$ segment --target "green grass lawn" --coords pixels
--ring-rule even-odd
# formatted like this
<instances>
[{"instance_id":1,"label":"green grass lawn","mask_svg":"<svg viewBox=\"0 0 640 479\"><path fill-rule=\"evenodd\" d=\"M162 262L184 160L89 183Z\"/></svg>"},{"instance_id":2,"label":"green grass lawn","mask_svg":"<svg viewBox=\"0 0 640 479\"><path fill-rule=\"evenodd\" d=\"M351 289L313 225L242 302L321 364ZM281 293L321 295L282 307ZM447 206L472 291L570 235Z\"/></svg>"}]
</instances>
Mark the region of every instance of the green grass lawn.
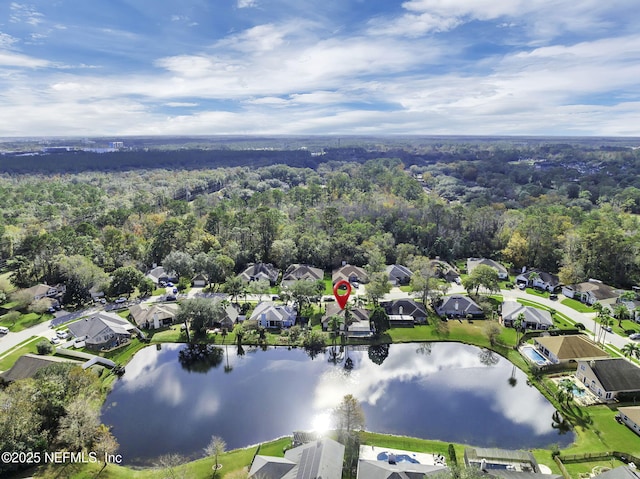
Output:
<instances>
[{"instance_id":1,"label":"green grass lawn","mask_svg":"<svg viewBox=\"0 0 640 479\"><path fill-rule=\"evenodd\" d=\"M52 318L53 316L49 314L38 315L37 313L26 313L28 314L23 314L16 320L15 325L13 322L3 319L7 315L0 317L0 325L8 327L12 332L19 332L23 330L38 324L46 321Z\"/></svg>"},{"instance_id":2,"label":"green grass lawn","mask_svg":"<svg viewBox=\"0 0 640 479\"><path fill-rule=\"evenodd\" d=\"M44 338L37 336L33 336L25 341L21 343L9 352L5 356L0 359L0 371L4 371L10 369L20 356L30 353L37 353L36 344Z\"/></svg>"},{"instance_id":3,"label":"green grass lawn","mask_svg":"<svg viewBox=\"0 0 640 479\"><path fill-rule=\"evenodd\" d=\"M589 313L594 312L593 308L578 301L570 298L566 298L561 301L561 304L565 305L572 308L578 312L585 313Z\"/></svg>"}]
</instances>

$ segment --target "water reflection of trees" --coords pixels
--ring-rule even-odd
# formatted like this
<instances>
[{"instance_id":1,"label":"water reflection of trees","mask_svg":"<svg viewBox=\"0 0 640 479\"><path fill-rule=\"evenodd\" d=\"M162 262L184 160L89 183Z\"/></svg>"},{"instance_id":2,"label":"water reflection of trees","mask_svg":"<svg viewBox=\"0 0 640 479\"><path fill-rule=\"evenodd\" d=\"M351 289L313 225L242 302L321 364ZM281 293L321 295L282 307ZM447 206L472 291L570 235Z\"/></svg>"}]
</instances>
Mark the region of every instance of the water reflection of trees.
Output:
<instances>
[{"instance_id":1,"label":"water reflection of trees","mask_svg":"<svg viewBox=\"0 0 640 479\"><path fill-rule=\"evenodd\" d=\"M483 365L488 366L495 366L499 362L500 358L498 354L493 351L489 349L482 349L478 354L479 360Z\"/></svg>"},{"instance_id":2,"label":"water reflection of trees","mask_svg":"<svg viewBox=\"0 0 640 479\"><path fill-rule=\"evenodd\" d=\"M560 435L566 434L571 431L571 423L568 421L556 410L552 416L552 422L551 427L557 430Z\"/></svg>"},{"instance_id":3,"label":"water reflection of trees","mask_svg":"<svg viewBox=\"0 0 640 479\"><path fill-rule=\"evenodd\" d=\"M430 342L423 342L425 343L420 343L417 349L416 348L416 353L421 354L427 356L431 355L432 349L432 343Z\"/></svg>"},{"instance_id":4,"label":"water reflection of trees","mask_svg":"<svg viewBox=\"0 0 640 479\"><path fill-rule=\"evenodd\" d=\"M222 362L224 358L224 350L213 345L209 344L189 344L179 351L178 359L183 369L189 372L202 373L207 373L210 369L218 367Z\"/></svg>"},{"instance_id":5,"label":"water reflection of trees","mask_svg":"<svg viewBox=\"0 0 640 479\"><path fill-rule=\"evenodd\" d=\"M368 354L369 358L373 363L378 365L382 365L384 361L385 361L389 354L389 344L380 344L378 345L373 345L369 346L368 350Z\"/></svg>"}]
</instances>

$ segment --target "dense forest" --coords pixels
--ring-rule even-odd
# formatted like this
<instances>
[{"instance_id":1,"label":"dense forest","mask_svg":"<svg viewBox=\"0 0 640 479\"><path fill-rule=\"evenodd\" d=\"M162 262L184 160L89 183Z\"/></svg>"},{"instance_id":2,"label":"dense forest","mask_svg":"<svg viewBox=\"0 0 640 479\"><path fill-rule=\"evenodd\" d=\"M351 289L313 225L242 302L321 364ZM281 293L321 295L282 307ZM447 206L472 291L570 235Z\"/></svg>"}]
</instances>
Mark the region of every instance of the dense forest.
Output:
<instances>
[{"instance_id":1,"label":"dense forest","mask_svg":"<svg viewBox=\"0 0 640 479\"><path fill-rule=\"evenodd\" d=\"M124 266L145 270L174 252L183 252L198 260L195 266L210 275L225 275L254 261L269 262L283 268L292 263L309 263L328 270L346 261L356 265L406 263L413 255L452 260L474 256L498 259L517 269L526 266L558 273L565 284L596 278L615 286L626 287L640 283L640 152L629 145L488 141L413 141L404 145L388 144L281 150L200 148L176 149L148 148L101 154L81 151L24 156L16 153L3 154L0 164L0 258L18 286L71 280L80 265L90 271L93 284Z\"/></svg>"}]
</instances>

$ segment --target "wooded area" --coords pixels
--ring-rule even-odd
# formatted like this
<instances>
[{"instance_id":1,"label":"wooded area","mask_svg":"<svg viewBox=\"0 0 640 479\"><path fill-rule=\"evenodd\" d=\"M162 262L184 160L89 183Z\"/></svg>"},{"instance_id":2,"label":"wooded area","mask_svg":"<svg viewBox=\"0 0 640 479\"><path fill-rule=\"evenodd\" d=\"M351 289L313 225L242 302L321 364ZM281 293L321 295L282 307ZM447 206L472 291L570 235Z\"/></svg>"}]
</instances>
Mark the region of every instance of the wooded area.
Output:
<instances>
[{"instance_id":1,"label":"wooded area","mask_svg":"<svg viewBox=\"0 0 640 479\"><path fill-rule=\"evenodd\" d=\"M439 257L448 261L469 257L491 257L517 268L526 266L560 274L561 281L568 284L594 278L622 288L640 283L638 214L640 210L640 154L633 147L574 143L429 141L422 144L415 139L403 148L397 146L325 148L320 155L304 150L136 150L104 154L77 152L25 157L3 156L0 183L0 256L18 286L76 280L87 286L96 286L117 269L129 265L143 272L175 250L199 257L195 267L202 272L223 275L240 271L250 262L268 262L285 269L290 263L307 263L328 270L345 261L355 265L406 263L411 256Z\"/></svg>"}]
</instances>

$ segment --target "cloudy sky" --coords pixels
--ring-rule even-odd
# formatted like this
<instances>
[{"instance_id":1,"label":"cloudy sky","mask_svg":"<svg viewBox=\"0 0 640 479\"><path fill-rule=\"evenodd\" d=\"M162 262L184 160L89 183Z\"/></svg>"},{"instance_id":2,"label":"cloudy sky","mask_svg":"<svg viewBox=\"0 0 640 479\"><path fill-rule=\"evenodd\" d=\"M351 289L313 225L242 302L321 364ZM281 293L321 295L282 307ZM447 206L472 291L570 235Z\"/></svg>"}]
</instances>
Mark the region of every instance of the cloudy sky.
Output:
<instances>
[{"instance_id":1,"label":"cloudy sky","mask_svg":"<svg viewBox=\"0 0 640 479\"><path fill-rule=\"evenodd\" d=\"M610 135L640 136L640 11L637 0L102 0L35 0L27 3L0 1L0 136L87 135L340 134Z\"/></svg>"}]
</instances>

